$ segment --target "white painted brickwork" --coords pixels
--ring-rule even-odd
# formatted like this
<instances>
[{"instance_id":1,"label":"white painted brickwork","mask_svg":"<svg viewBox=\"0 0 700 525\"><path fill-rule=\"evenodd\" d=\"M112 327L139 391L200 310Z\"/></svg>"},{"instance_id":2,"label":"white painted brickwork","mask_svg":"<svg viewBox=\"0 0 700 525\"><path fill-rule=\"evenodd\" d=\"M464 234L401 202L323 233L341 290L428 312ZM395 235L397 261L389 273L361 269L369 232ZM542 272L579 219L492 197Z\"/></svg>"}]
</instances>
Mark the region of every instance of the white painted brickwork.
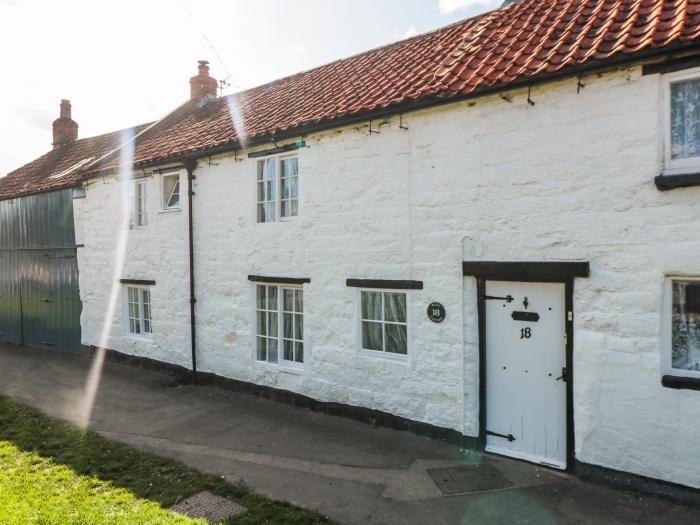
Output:
<instances>
[{"instance_id":1,"label":"white painted brickwork","mask_svg":"<svg viewBox=\"0 0 700 525\"><path fill-rule=\"evenodd\" d=\"M662 168L658 76L641 76L640 68L586 79L579 95L575 79L532 90L533 108L526 103L526 91L513 92L511 103L496 96L405 115L403 131L395 118L370 137L367 127L338 130L306 137L308 147L300 150L300 217L291 223L255 224L255 160L222 156L200 163L196 173L194 214L199 368L219 375L302 393L317 399L367 407L474 435L478 434L478 353L475 281L461 278L462 260L533 261L590 260L592 276L575 282L575 456L580 460L700 488L700 457L693 444L700 429L700 392L663 388L660 383L662 292L665 274L700 275L700 189L689 188L660 193L652 181ZM107 348L189 366L189 338L186 211L158 215L160 177L149 179L149 226L129 233L125 277L157 280L152 292L154 333L150 342L126 337L120 306ZM114 218L120 210L116 177L91 183L85 200L75 200L79 249L84 344L98 344L110 290L117 233ZM247 279L247 274L312 278L305 290L306 362L302 372L255 362L252 330L253 286ZM347 278L423 280L425 289L410 291L409 308L412 333L408 359L402 362L367 357L358 352L357 290L344 285ZM434 300L445 304L447 315L442 325L428 321L425 308Z\"/></svg>"},{"instance_id":2,"label":"white painted brickwork","mask_svg":"<svg viewBox=\"0 0 700 525\"><path fill-rule=\"evenodd\" d=\"M122 221L122 194L124 182L114 177L95 180L88 186L86 198L74 200L77 243L86 245L78 250L78 259L83 310L81 318L83 344L101 346L133 355L150 357L189 367L191 360L189 333L189 291L187 217L187 203L184 191L181 199L183 210L160 212L160 196L161 180L159 175L147 178L148 207L146 228L126 229L126 250L123 269L115 278L154 280L157 284L151 288L152 313L154 334L147 336L134 336L127 333L125 291L116 298L115 316L110 324L107 318L115 273L115 263L119 258L120 231L126 221ZM186 186L186 175L182 169L181 188ZM102 342L103 331L110 336ZM104 330L105 323L111 326L111 330ZM116 289L121 293L124 287L120 286Z\"/></svg>"}]
</instances>

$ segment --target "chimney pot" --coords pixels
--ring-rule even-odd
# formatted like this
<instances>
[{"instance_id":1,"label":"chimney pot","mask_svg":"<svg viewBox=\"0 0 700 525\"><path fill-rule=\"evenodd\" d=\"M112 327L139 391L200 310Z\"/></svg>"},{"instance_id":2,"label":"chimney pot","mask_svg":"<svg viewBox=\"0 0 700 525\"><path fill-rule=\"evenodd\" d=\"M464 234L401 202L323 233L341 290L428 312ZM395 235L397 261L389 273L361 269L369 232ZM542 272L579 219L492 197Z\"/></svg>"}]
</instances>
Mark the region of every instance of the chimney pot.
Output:
<instances>
[{"instance_id":1,"label":"chimney pot","mask_svg":"<svg viewBox=\"0 0 700 525\"><path fill-rule=\"evenodd\" d=\"M200 60L198 63L198 74L190 79L191 96L191 100L201 100L205 98L215 98L217 95L217 90L218 84L217 80L209 75L209 62L205 60Z\"/></svg>"},{"instance_id":2,"label":"chimney pot","mask_svg":"<svg viewBox=\"0 0 700 525\"><path fill-rule=\"evenodd\" d=\"M67 145L73 142L77 139L78 131L78 124L72 120L71 113L71 106L70 101L66 99L62 99L60 105L60 117L53 122L53 144L54 149Z\"/></svg>"},{"instance_id":3,"label":"chimney pot","mask_svg":"<svg viewBox=\"0 0 700 525\"><path fill-rule=\"evenodd\" d=\"M70 101L66 99L62 99L61 101L60 108L60 118L66 118L70 119L71 117L71 106Z\"/></svg>"}]
</instances>

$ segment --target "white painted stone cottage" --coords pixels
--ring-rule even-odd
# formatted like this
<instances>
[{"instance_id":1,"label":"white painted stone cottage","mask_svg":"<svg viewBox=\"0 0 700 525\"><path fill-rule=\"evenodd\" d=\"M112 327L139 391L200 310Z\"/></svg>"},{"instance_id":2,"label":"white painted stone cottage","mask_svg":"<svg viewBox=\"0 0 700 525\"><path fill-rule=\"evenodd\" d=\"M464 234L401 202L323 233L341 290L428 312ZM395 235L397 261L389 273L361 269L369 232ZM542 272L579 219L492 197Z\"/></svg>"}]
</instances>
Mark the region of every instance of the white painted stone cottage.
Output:
<instances>
[{"instance_id":1,"label":"white painted stone cottage","mask_svg":"<svg viewBox=\"0 0 700 525\"><path fill-rule=\"evenodd\" d=\"M112 357L135 356L143 363L176 365L205 378L324 409L452 437L472 438L488 451L661 491L700 488L700 457L694 446L700 427L700 91L700 4L693 1L636 0L528 0L422 35L226 97L219 97L205 61L191 81L191 100L158 122L100 137L76 140L53 154L75 169L62 176L38 160L0 180L0 198L68 187L78 188L73 202L80 281L82 344L109 350ZM16 189L23 177L33 183Z\"/></svg>"}]
</instances>

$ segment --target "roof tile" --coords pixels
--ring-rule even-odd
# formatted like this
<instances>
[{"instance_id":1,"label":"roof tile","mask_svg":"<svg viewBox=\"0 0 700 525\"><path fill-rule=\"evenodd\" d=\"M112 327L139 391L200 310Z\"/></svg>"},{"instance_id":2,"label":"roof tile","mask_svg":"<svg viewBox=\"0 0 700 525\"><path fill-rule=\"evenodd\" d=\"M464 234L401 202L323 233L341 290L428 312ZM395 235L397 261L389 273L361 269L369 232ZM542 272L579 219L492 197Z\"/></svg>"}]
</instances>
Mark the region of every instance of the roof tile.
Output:
<instances>
[{"instance_id":1,"label":"roof tile","mask_svg":"<svg viewBox=\"0 0 700 525\"><path fill-rule=\"evenodd\" d=\"M326 123L419 99L446 99L473 94L487 88L542 77L594 60L603 60L700 39L700 0L523 0L518 3L437 30L328 64L245 91L216 99L199 108L193 103L187 104L154 126L136 140L134 164L141 165L230 144L242 146L252 139L268 138L282 132L293 132L313 124ZM66 174L62 172L87 158L101 157L120 143L118 132L78 141L66 149L54 150L0 180L0 198L73 184L82 176L115 166L114 162L88 163Z\"/></svg>"}]
</instances>

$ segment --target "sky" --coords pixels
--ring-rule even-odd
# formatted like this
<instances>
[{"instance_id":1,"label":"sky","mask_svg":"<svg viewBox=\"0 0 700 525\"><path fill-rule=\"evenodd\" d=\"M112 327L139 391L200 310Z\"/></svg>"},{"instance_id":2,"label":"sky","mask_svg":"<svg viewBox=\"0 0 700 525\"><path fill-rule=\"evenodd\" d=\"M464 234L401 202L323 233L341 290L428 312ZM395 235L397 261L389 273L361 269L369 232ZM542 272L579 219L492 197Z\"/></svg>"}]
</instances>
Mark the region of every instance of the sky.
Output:
<instances>
[{"instance_id":1,"label":"sky","mask_svg":"<svg viewBox=\"0 0 700 525\"><path fill-rule=\"evenodd\" d=\"M0 177L52 149L52 123L58 116L60 99L71 100L74 120L79 124L79 138L114 131L159 118L189 98L189 78L196 74L198 59L210 60L211 76L229 82L223 93L232 93L454 22L500 6L501 0L123 0L109 3L90 0L34 1L0 0L0 20L4 21L0 39L2 55L0 82Z\"/></svg>"}]
</instances>

